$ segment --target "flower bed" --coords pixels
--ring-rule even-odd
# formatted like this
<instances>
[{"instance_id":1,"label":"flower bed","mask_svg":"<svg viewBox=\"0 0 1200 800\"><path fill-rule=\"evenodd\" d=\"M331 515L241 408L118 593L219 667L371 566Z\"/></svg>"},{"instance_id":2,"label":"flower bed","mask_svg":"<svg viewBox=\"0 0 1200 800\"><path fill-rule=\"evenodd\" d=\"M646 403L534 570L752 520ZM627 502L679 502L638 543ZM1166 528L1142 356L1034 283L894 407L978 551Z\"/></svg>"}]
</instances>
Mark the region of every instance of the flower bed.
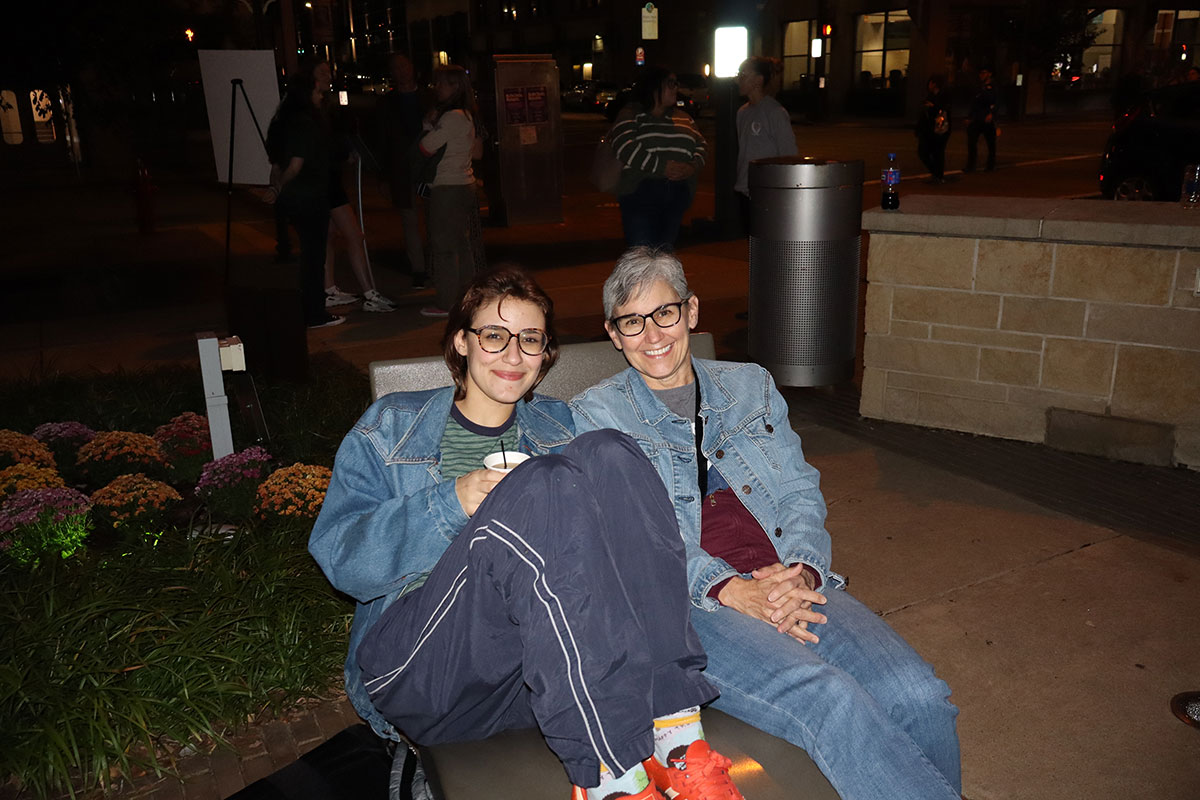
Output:
<instances>
[{"instance_id":1,"label":"flower bed","mask_svg":"<svg viewBox=\"0 0 1200 800\"><path fill-rule=\"evenodd\" d=\"M335 447L362 409L367 392L362 374L318 363L311 385L260 386L270 427L283 432L266 447L254 446L213 462L204 417L185 408L202 395L197 374L166 370L145 374L58 378L39 385L0 383L0 407L9 430L0 430L0 629L5 632L0 660L0 785L42 798L105 786L142 770L170 772L181 746L201 749L265 712L282 711L304 697L324 695L340 680L352 605L331 588L305 549L311 524L322 503ZM235 441L253 436L233 419Z\"/></svg>"}]
</instances>

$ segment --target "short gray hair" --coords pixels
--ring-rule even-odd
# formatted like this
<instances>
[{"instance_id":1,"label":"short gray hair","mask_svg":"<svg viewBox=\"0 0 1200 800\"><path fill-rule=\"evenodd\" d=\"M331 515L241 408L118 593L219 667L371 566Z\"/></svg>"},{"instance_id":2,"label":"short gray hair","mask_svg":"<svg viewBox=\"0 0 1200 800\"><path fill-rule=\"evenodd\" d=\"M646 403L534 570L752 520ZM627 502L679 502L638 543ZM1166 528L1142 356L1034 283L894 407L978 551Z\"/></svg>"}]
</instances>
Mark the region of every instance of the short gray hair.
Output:
<instances>
[{"instance_id":1,"label":"short gray hair","mask_svg":"<svg viewBox=\"0 0 1200 800\"><path fill-rule=\"evenodd\" d=\"M626 251L619 259L603 287L603 300L605 319L611 319L616 307L624 304L641 291L659 280L664 281L676 291L682 301L692 296L681 263L670 250L644 246L637 246Z\"/></svg>"}]
</instances>

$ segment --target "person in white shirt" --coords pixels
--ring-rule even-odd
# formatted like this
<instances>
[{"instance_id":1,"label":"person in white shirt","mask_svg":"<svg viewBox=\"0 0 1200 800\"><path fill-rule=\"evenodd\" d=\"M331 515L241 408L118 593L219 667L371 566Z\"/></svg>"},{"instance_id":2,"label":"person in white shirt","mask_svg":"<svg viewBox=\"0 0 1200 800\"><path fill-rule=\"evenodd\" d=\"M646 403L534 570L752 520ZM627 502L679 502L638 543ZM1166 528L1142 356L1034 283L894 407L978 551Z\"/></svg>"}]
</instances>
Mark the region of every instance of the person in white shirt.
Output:
<instances>
[{"instance_id":1,"label":"person in white shirt","mask_svg":"<svg viewBox=\"0 0 1200 800\"><path fill-rule=\"evenodd\" d=\"M474 95L466 70L457 64L437 67L434 74L436 106L426 123L427 131L418 146L423 156L430 157L442 150L429 196L428 217L428 234L437 304L421 309L424 316L446 317L461 291L474 277L475 265L470 238L471 215L476 205L475 182L472 160L481 157L483 144Z\"/></svg>"},{"instance_id":2,"label":"person in white shirt","mask_svg":"<svg viewBox=\"0 0 1200 800\"><path fill-rule=\"evenodd\" d=\"M738 138L737 176L733 187L739 196L744 227L749 229L749 165L752 160L780 156L795 155L798 151L789 113L769 92L774 77L782 73L782 63L777 59L762 57L750 57L741 64L737 77L739 93L748 101L739 108L736 119Z\"/></svg>"}]
</instances>

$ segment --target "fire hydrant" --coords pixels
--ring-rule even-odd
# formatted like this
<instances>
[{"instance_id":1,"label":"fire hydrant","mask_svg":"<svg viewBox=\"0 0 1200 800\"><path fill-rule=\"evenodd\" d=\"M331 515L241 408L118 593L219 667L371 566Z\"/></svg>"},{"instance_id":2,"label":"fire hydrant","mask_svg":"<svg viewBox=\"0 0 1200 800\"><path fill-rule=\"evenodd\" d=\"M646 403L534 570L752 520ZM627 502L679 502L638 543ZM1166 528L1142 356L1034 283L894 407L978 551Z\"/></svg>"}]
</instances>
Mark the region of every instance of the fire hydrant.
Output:
<instances>
[{"instance_id":1,"label":"fire hydrant","mask_svg":"<svg viewBox=\"0 0 1200 800\"><path fill-rule=\"evenodd\" d=\"M155 228L154 195L157 189L152 183L149 171L144 163L138 158L137 163L135 187L134 191L137 213L139 233L144 234L153 233Z\"/></svg>"}]
</instances>

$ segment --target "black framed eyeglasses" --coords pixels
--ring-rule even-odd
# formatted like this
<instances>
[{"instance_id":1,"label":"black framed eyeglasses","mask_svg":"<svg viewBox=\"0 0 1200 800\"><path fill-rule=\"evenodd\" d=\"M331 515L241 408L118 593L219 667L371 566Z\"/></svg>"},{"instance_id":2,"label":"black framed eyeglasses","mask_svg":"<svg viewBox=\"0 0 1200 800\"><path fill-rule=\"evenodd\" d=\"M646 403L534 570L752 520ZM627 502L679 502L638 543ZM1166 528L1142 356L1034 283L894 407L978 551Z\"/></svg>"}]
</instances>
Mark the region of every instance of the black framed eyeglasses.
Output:
<instances>
[{"instance_id":1,"label":"black framed eyeglasses","mask_svg":"<svg viewBox=\"0 0 1200 800\"><path fill-rule=\"evenodd\" d=\"M477 328L467 328L466 330L476 335L480 346L484 351L493 354L503 352L507 347L512 339L516 338L520 349L525 355L534 356L543 354L548 346L549 338L545 331L534 328L523 329L515 333L502 326L490 325Z\"/></svg>"},{"instance_id":2,"label":"black framed eyeglasses","mask_svg":"<svg viewBox=\"0 0 1200 800\"><path fill-rule=\"evenodd\" d=\"M677 302L665 304L657 308L648 314L631 313L614 318L608 322L621 334L625 336L635 336L642 333L647 319L651 319L660 328L668 328L677 324L682 316L682 305L688 301L686 299Z\"/></svg>"}]
</instances>

